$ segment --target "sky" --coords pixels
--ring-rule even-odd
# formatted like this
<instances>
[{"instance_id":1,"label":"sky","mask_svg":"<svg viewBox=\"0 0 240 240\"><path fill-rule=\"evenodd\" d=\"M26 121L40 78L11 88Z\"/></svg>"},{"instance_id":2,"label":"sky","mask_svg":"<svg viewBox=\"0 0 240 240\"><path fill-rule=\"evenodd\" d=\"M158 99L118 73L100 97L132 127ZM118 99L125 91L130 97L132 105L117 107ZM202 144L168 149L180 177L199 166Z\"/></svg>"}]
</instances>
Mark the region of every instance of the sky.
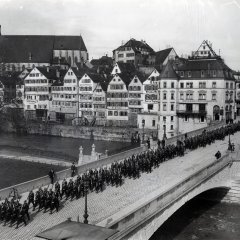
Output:
<instances>
[{"instance_id":1,"label":"sky","mask_svg":"<svg viewBox=\"0 0 240 240\"><path fill-rule=\"evenodd\" d=\"M123 43L127 41L131 38L138 40L144 40L156 51L172 46L180 57L182 55L190 55L192 51L196 51L203 40L207 40L211 42L213 48L217 54L221 54L228 66L235 70L240 70L240 0L0 0L0 22L2 35L82 35L84 41L89 53L90 59L94 58L98 58L104 55L112 56L112 51Z\"/></svg>"}]
</instances>

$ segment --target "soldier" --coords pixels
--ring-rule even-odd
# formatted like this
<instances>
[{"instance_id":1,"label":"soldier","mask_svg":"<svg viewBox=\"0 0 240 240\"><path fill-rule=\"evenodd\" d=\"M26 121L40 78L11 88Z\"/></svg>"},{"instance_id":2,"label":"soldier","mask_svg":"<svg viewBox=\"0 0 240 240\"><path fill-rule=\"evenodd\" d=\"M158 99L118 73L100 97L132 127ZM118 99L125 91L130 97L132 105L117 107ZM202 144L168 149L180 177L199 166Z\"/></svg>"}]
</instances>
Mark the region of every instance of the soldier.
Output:
<instances>
[{"instance_id":1,"label":"soldier","mask_svg":"<svg viewBox=\"0 0 240 240\"><path fill-rule=\"evenodd\" d=\"M28 204L30 207L31 202L34 207L34 194L32 190L29 192L28 199Z\"/></svg>"},{"instance_id":2,"label":"soldier","mask_svg":"<svg viewBox=\"0 0 240 240\"><path fill-rule=\"evenodd\" d=\"M76 169L75 162L73 162L71 168L71 177L75 177L74 176L76 172Z\"/></svg>"},{"instance_id":3,"label":"soldier","mask_svg":"<svg viewBox=\"0 0 240 240\"><path fill-rule=\"evenodd\" d=\"M55 173L53 169L52 168L49 172L49 174L48 174L51 181L51 184L53 184L55 175Z\"/></svg>"},{"instance_id":4,"label":"soldier","mask_svg":"<svg viewBox=\"0 0 240 240\"><path fill-rule=\"evenodd\" d=\"M29 220L30 220L29 211L29 206L26 200L25 200L23 205L22 208L24 212L28 219Z\"/></svg>"},{"instance_id":5,"label":"soldier","mask_svg":"<svg viewBox=\"0 0 240 240\"><path fill-rule=\"evenodd\" d=\"M25 212L23 208L22 207L18 215L17 220L17 224L16 228L18 228L19 224L22 222L24 222L25 226L27 225L25 217Z\"/></svg>"}]
</instances>

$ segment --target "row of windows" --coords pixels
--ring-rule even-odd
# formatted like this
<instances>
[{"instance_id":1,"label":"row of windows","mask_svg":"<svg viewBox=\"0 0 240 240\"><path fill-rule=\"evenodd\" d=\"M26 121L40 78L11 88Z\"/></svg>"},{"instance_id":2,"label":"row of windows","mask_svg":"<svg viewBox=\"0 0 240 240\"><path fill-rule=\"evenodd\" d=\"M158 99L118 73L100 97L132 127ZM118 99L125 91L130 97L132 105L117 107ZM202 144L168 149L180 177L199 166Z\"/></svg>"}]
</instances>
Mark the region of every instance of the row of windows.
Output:
<instances>
[{"instance_id":1,"label":"row of windows","mask_svg":"<svg viewBox=\"0 0 240 240\"><path fill-rule=\"evenodd\" d=\"M25 90L26 92L30 91L37 92L48 92L49 90L49 88L47 87L26 87Z\"/></svg>"},{"instance_id":2,"label":"row of windows","mask_svg":"<svg viewBox=\"0 0 240 240\"><path fill-rule=\"evenodd\" d=\"M82 103L78 106L80 106L80 108L92 108L92 104L90 103Z\"/></svg>"},{"instance_id":3,"label":"row of windows","mask_svg":"<svg viewBox=\"0 0 240 240\"><path fill-rule=\"evenodd\" d=\"M128 116L128 112L126 111L118 111L120 112L116 111L108 111L108 116Z\"/></svg>"},{"instance_id":4,"label":"row of windows","mask_svg":"<svg viewBox=\"0 0 240 240\"><path fill-rule=\"evenodd\" d=\"M141 105L141 101L137 101L131 100L130 102L129 100L129 105L139 105L137 106Z\"/></svg>"},{"instance_id":5,"label":"row of windows","mask_svg":"<svg viewBox=\"0 0 240 240\"><path fill-rule=\"evenodd\" d=\"M127 98L128 96L128 94L126 93L107 93L107 98Z\"/></svg>"},{"instance_id":6,"label":"row of windows","mask_svg":"<svg viewBox=\"0 0 240 240\"><path fill-rule=\"evenodd\" d=\"M80 87L79 90L82 91L92 91L92 87Z\"/></svg>"},{"instance_id":7,"label":"row of windows","mask_svg":"<svg viewBox=\"0 0 240 240\"><path fill-rule=\"evenodd\" d=\"M150 95L146 94L145 96L145 100L157 100L157 95L155 94L150 94L152 95L148 94Z\"/></svg>"},{"instance_id":8,"label":"row of windows","mask_svg":"<svg viewBox=\"0 0 240 240\"><path fill-rule=\"evenodd\" d=\"M89 79L83 79L82 78L81 83L91 83L91 80Z\"/></svg>"},{"instance_id":9,"label":"row of windows","mask_svg":"<svg viewBox=\"0 0 240 240\"><path fill-rule=\"evenodd\" d=\"M147 91L158 90L158 86L156 85L147 85L144 87L145 91Z\"/></svg>"},{"instance_id":10,"label":"row of windows","mask_svg":"<svg viewBox=\"0 0 240 240\"><path fill-rule=\"evenodd\" d=\"M76 102L72 102L60 101L52 101L52 105L55 106L62 106L71 107L75 107L76 106Z\"/></svg>"},{"instance_id":11,"label":"row of windows","mask_svg":"<svg viewBox=\"0 0 240 240\"><path fill-rule=\"evenodd\" d=\"M52 86L52 91L75 91L76 89L76 87L66 87L58 86L54 86L53 88Z\"/></svg>"},{"instance_id":12,"label":"row of windows","mask_svg":"<svg viewBox=\"0 0 240 240\"><path fill-rule=\"evenodd\" d=\"M141 98L141 94L139 93L129 93L129 98Z\"/></svg>"},{"instance_id":13,"label":"row of windows","mask_svg":"<svg viewBox=\"0 0 240 240\"><path fill-rule=\"evenodd\" d=\"M53 94L52 96L55 98L60 98L71 99L76 97L76 95L72 94Z\"/></svg>"},{"instance_id":14,"label":"row of windows","mask_svg":"<svg viewBox=\"0 0 240 240\"><path fill-rule=\"evenodd\" d=\"M31 73L30 72L29 77L35 77L44 76L40 73Z\"/></svg>"},{"instance_id":15,"label":"row of windows","mask_svg":"<svg viewBox=\"0 0 240 240\"><path fill-rule=\"evenodd\" d=\"M105 98L103 97L94 97L93 100L96 101L105 101Z\"/></svg>"},{"instance_id":16,"label":"row of windows","mask_svg":"<svg viewBox=\"0 0 240 240\"><path fill-rule=\"evenodd\" d=\"M92 100L92 95L80 95L79 98L81 100Z\"/></svg>"},{"instance_id":17,"label":"row of windows","mask_svg":"<svg viewBox=\"0 0 240 240\"><path fill-rule=\"evenodd\" d=\"M114 90L118 89L116 90L120 89L124 89L124 85L122 84L113 84L115 85L110 85L110 89Z\"/></svg>"},{"instance_id":18,"label":"row of windows","mask_svg":"<svg viewBox=\"0 0 240 240\"><path fill-rule=\"evenodd\" d=\"M172 103L170 105L170 111L174 111L175 109L175 105L176 104ZM162 105L163 107L163 111L167 111L167 103L163 103Z\"/></svg>"},{"instance_id":19,"label":"row of windows","mask_svg":"<svg viewBox=\"0 0 240 240\"><path fill-rule=\"evenodd\" d=\"M129 91L141 91L141 86L129 86Z\"/></svg>"},{"instance_id":20,"label":"row of windows","mask_svg":"<svg viewBox=\"0 0 240 240\"><path fill-rule=\"evenodd\" d=\"M128 107L128 102L107 102L107 106L112 107Z\"/></svg>"},{"instance_id":21,"label":"row of windows","mask_svg":"<svg viewBox=\"0 0 240 240\"><path fill-rule=\"evenodd\" d=\"M206 70L208 71L201 70L200 75L201 77L210 76L216 77L216 70ZM180 72L180 77L192 77L192 72L190 71L185 71L187 72L181 71Z\"/></svg>"},{"instance_id":22,"label":"row of windows","mask_svg":"<svg viewBox=\"0 0 240 240\"><path fill-rule=\"evenodd\" d=\"M64 83L76 83L76 79L64 79Z\"/></svg>"},{"instance_id":23,"label":"row of windows","mask_svg":"<svg viewBox=\"0 0 240 240\"><path fill-rule=\"evenodd\" d=\"M199 93L198 95L198 99L201 100L206 100L206 93ZM193 100L193 93L186 93L186 100ZM217 95L216 93L212 93L212 100L216 100L217 96ZM184 93L180 93L180 100L184 100Z\"/></svg>"},{"instance_id":24,"label":"row of windows","mask_svg":"<svg viewBox=\"0 0 240 240\"><path fill-rule=\"evenodd\" d=\"M163 94L163 100L166 100L167 98L167 93L165 91ZM175 93L173 91L171 94L171 100L174 100L175 98Z\"/></svg>"},{"instance_id":25,"label":"row of windows","mask_svg":"<svg viewBox=\"0 0 240 240\"><path fill-rule=\"evenodd\" d=\"M37 109L47 109L47 105L34 105L33 108L35 109L39 108ZM31 109L31 105L27 105L27 108L28 110Z\"/></svg>"},{"instance_id":26,"label":"row of windows","mask_svg":"<svg viewBox=\"0 0 240 240\"><path fill-rule=\"evenodd\" d=\"M38 79L32 80L34 79L28 80L26 78L25 83L26 84L33 84L44 83L48 83L48 80L46 79Z\"/></svg>"}]
</instances>

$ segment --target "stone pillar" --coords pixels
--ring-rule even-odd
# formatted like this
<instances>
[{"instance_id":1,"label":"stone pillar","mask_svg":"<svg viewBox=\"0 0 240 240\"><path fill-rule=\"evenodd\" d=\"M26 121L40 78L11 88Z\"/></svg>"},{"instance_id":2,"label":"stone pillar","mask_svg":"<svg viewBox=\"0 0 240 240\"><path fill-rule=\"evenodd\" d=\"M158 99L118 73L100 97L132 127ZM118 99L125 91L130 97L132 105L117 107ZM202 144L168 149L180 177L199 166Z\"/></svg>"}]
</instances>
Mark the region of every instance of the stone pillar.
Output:
<instances>
[{"instance_id":1,"label":"stone pillar","mask_svg":"<svg viewBox=\"0 0 240 240\"><path fill-rule=\"evenodd\" d=\"M81 145L79 148L79 155L78 166L82 165L83 163L83 148Z\"/></svg>"},{"instance_id":2,"label":"stone pillar","mask_svg":"<svg viewBox=\"0 0 240 240\"><path fill-rule=\"evenodd\" d=\"M97 160L96 157L95 145L93 143L92 148L91 157L91 161L96 161Z\"/></svg>"},{"instance_id":3,"label":"stone pillar","mask_svg":"<svg viewBox=\"0 0 240 240\"><path fill-rule=\"evenodd\" d=\"M105 153L105 157L108 157L108 150L106 148Z\"/></svg>"}]
</instances>

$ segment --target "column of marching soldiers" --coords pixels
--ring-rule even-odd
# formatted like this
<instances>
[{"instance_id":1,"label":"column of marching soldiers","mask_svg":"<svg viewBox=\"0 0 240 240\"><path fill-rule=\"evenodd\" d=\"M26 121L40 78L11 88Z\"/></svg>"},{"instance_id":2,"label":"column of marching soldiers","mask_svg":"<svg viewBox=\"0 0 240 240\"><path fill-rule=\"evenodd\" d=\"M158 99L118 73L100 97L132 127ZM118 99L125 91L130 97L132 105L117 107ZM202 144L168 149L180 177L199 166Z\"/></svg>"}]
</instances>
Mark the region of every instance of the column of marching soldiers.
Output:
<instances>
[{"instance_id":1,"label":"column of marching soldiers","mask_svg":"<svg viewBox=\"0 0 240 240\"><path fill-rule=\"evenodd\" d=\"M39 211L43 210L45 213L49 208L51 215L54 210L58 212L62 199L78 199L85 196L87 193L85 187L85 183L88 182L88 191L92 191L99 192L104 190L109 185L118 187L124 183L124 178L130 178L135 179L140 177L141 173L151 173L153 169L159 167L161 163L173 158L176 156L184 156L185 150L193 150L199 147L205 147L215 142L215 140L224 140L227 135L240 131L240 121L208 132L204 131L199 135L191 137L187 137L185 134L185 140L178 140L176 145L165 145L164 141L158 141L158 147L156 150L148 149L147 151L133 155L127 159L113 163L109 166L102 167L98 169L91 169L80 175L75 178L72 177L68 182L65 178L61 184L57 181L51 189L44 188L46 189L39 188L36 192L30 191L28 198L23 204L19 203L19 200L7 199L0 205L0 219L5 226L8 222L10 226L16 223L16 229L22 223L27 224L26 219L30 220L29 209L32 203L33 212L37 207Z\"/></svg>"}]
</instances>

